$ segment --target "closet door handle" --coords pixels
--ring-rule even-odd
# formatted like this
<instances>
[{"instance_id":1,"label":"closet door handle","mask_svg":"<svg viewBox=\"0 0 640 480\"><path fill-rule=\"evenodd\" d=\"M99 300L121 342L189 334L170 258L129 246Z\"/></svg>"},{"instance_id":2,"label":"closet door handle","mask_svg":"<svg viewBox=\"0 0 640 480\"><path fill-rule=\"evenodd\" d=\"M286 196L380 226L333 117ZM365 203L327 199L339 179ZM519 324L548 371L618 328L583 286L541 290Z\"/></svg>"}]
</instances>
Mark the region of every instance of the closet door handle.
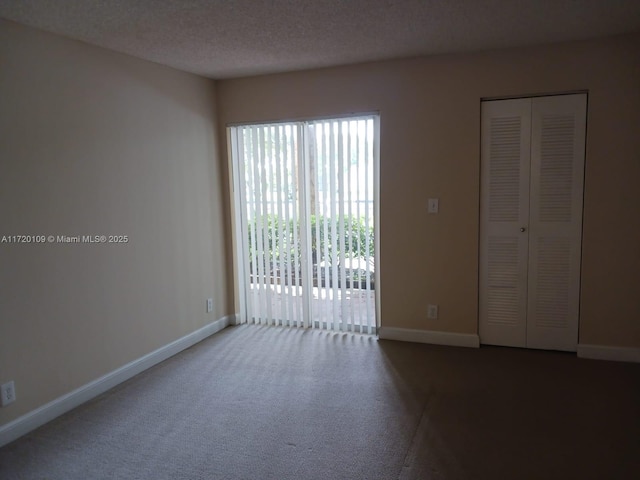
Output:
<instances>
[{"instance_id":1,"label":"closet door handle","mask_svg":"<svg viewBox=\"0 0 640 480\"><path fill-rule=\"evenodd\" d=\"M525 232L526 230L526 228L525 227L521 227L520 230L520 232Z\"/></svg>"}]
</instances>

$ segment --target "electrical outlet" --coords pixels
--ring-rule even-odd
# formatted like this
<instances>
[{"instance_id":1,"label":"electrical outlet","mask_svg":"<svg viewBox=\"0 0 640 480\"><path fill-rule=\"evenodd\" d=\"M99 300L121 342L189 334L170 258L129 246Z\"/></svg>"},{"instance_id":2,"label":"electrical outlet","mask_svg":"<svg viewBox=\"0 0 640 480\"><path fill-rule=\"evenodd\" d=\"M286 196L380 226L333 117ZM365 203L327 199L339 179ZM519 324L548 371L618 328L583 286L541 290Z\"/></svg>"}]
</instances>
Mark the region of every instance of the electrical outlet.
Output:
<instances>
[{"instance_id":1,"label":"electrical outlet","mask_svg":"<svg viewBox=\"0 0 640 480\"><path fill-rule=\"evenodd\" d=\"M428 305L427 315L428 319L437 319L438 317L438 305L430 305L432 304Z\"/></svg>"},{"instance_id":2,"label":"electrical outlet","mask_svg":"<svg viewBox=\"0 0 640 480\"><path fill-rule=\"evenodd\" d=\"M213 300L214 299L210 298L208 299L207 300L207 306L206 304L207 313L211 313L213 310Z\"/></svg>"},{"instance_id":3,"label":"electrical outlet","mask_svg":"<svg viewBox=\"0 0 640 480\"><path fill-rule=\"evenodd\" d=\"M14 381L10 381L0 386L0 392L1 402L2 408L12 403L16 400L15 391L15 386Z\"/></svg>"}]
</instances>

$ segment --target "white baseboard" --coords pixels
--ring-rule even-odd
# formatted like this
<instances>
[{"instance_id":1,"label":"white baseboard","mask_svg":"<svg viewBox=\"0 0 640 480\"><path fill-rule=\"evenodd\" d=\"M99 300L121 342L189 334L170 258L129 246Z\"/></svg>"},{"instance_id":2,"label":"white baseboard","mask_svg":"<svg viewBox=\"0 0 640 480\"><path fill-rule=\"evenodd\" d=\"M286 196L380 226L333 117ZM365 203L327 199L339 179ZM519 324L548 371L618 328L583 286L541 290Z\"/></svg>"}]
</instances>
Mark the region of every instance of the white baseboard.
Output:
<instances>
[{"instance_id":1,"label":"white baseboard","mask_svg":"<svg viewBox=\"0 0 640 480\"><path fill-rule=\"evenodd\" d=\"M581 358L603 360L640 363L640 348L607 346L601 345L579 344L577 348L577 356Z\"/></svg>"},{"instance_id":2,"label":"white baseboard","mask_svg":"<svg viewBox=\"0 0 640 480\"><path fill-rule=\"evenodd\" d=\"M0 427L0 447L43 425L48 422L112 388L151 367L184 350L227 327L234 319L235 315L229 315L213 322L191 333L129 363L83 386L52 401Z\"/></svg>"},{"instance_id":3,"label":"white baseboard","mask_svg":"<svg viewBox=\"0 0 640 480\"><path fill-rule=\"evenodd\" d=\"M446 332L387 327L380 327L378 334L380 339L396 340L403 341L441 345L479 348L479 336L475 334L466 334Z\"/></svg>"}]
</instances>

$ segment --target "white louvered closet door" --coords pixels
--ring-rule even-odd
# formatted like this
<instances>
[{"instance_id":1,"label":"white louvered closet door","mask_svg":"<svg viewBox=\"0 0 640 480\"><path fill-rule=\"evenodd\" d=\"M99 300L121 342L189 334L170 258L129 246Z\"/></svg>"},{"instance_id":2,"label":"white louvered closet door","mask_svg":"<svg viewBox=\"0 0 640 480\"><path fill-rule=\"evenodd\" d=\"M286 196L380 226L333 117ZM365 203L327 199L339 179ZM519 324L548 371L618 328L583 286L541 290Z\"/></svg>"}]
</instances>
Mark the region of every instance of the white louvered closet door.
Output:
<instances>
[{"instance_id":1,"label":"white louvered closet door","mask_svg":"<svg viewBox=\"0 0 640 480\"><path fill-rule=\"evenodd\" d=\"M582 206L586 112L586 94L482 102L482 173L480 255L480 305L479 326L481 343L533 348L576 351L578 337Z\"/></svg>"},{"instance_id":2,"label":"white louvered closet door","mask_svg":"<svg viewBox=\"0 0 640 480\"><path fill-rule=\"evenodd\" d=\"M482 195L480 248L482 253L480 257L480 337L483 343L526 347L526 320L527 300L526 296L528 257L528 236L519 230L528 223L529 207L529 184L531 105L530 99L485 102L482 105Z\"/></svg>"},{"instance_id":3,"label":"white louvered closet door","mask_svg":"<svg viewBox=\"0 0 640 480\"><path fill-rule=\"evenodd\" d=\"M578 337L579 305L585 140L586 95L567 95L551 97L540 97L533 99L532 112L531 202L530 215L528 308L527 321L527 347L534 348L575 351Z\"/></svg>"}]
</instances>

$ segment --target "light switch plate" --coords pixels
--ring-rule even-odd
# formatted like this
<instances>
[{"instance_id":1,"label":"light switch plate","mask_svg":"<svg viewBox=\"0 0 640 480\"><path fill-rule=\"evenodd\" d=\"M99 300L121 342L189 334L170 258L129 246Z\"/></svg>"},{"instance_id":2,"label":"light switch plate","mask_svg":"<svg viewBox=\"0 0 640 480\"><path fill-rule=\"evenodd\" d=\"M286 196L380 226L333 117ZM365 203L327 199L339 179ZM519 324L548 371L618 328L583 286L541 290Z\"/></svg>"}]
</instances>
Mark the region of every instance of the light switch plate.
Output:
<instances>
[{"instance_id":1,"label":"light switch plate","mask_svg":"<svg viewBox=\"0 0 640 480\"><path fill-rule=\"evenodd\" d=\"M439 210L439 199L437 198L429 198L428 201L428 213L436 214Z\"/></svg>"}]
</instances>

